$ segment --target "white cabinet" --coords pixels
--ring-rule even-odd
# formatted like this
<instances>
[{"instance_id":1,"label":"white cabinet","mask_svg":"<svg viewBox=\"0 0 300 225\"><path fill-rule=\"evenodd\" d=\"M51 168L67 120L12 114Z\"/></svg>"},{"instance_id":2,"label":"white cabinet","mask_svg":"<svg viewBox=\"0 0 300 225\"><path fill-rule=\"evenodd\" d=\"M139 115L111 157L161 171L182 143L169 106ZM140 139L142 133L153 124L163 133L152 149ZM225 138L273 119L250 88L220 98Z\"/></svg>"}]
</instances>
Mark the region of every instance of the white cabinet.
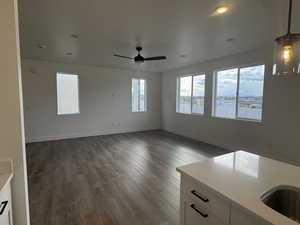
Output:
<instances>
[{"instance_id":1,"label":"white cabinet","mask_svg":"<svg viewBox=\"0 0 300 225\"><path fill-rule=\"evenodd\" d=\"M218 193L209 189L204 185L189 177L182 175L181 178L180 215L180 224L183 225L267 225L260 219L253 215L250 215L243 210L232 205L231 201L221 197Z\"/></svg>"},{"instance_id":2,"label":"white cabinet","mask_svg":"<svg viewBox=\"0 0 300 225\"><path fill-rule=\"evenodd\" d=\"M202 209L199 209L191 203L188 202L184 202L184 224L187 225L206 225L207 223L207 218L208 220L207 214L203 211L199 211Z\"/></svg>"},{"instance_id":3,"label":"white cabinet","mask_svg":"<svg viewBox=\"0 0 300 225\"><path fill-rule=\"evenodd\" d=\"M232 206L231 213L231 224L229 225L266 225L266 223L265 223L255 216L253 215L251 215L243 210L235 206Z\"/></svg>"},{"instance_id":4,"label":"white cabinet","mask_svg":"<svg viewBox=\"0 0 300 225\"><path fill-rule=\"evenodd\" d=\"M0 192L0 213L2 213L0 216L0 225L13 225L12 217L11 202L11 187L10 182L6 184Z\"/></svg>"},{"instance_id":5,"label":"white cabinet","mask_svg":"<svg viewBox=\"0 0 300 225\"><path fill-rule=\"evenodd\" d=\"M222 199L202 185L187 177L182 177L181 182L181 225L229 225L230 207L230 203L224 199Z\"/></svg>"},{"instance_id":6,"label":"white cabinet","mask_svg":"<svg viewBox=\"0 0 300 225\"><path fill-rule=\"evenodd\" d=\"M186 225L223 225L221 221L213 214L200 207L196 204L191 201L192 202L186 201L184 203L184 215L183 224Z\"/></svg>"}]
</instances>

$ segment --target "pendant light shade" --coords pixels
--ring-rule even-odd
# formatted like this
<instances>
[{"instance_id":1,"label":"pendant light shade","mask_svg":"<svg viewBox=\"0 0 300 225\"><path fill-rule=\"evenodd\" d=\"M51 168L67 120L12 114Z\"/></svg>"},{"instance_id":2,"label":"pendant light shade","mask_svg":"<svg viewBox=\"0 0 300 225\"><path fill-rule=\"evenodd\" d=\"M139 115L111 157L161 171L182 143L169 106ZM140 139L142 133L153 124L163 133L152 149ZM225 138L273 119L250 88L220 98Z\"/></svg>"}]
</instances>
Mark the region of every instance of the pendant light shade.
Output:
<instances>
[{"instance_id":1,"label":"pendant light shade","mask_svg":"<svg viewBox=\"0 0 300 225\"><path fill-rule=\"evenodd\" d=\"M291 33L290 30L291 26L292 4L292 0L290 0L289 8L288 31L286 35L279 37L275 40L274 63L274 72L273 70L274 75L284 76L288 76L298 74L300 78L300 33Z\"/></svg>"}]
</instances>

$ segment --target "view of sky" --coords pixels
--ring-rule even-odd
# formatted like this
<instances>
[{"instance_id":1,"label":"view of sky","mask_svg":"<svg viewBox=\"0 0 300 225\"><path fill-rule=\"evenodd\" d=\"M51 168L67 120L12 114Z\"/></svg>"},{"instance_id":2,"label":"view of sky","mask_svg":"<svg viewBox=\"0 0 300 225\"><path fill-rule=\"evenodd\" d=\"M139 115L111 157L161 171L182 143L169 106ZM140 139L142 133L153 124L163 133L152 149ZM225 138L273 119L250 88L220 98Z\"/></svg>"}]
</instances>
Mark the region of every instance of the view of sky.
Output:
<instances>
[{"instance_id":1,"label":"view of sky","mask_svg":"<svg viewBox=\"0 0 300 225\"><path fill-rule=\"evenodd\" d=\"M240 80L239 97L258 97L262 96L263 91L264 71L265 68L263 64L258 66L248 67L240 69ZM238 68L234 68L217 72L217 96L221 96L225 97L236 96L238 76ZM191 96L192 76L180 77L180 96ZM205 76L194 76L194 85L193 96L203 96L204 92L205 84Z\"/></svg>"},{"instance_id":2,"label":"view of sky","mask_svg":"<svg viewBox=\"0 0 300 225\"><path fill-rule=\"evenodd\" d=\"M185 77L181 77L180 80L180 96L191 96L192 82L192 76L187 76Z\"/></svg>"},{"instance_id":3,"label":"view of sky","mask_svg":"<svg viewBox=\"0 0 300 225\"><path fill-rule=\"evenodd\" d=\"M240 70L240 78L239 97L261 97L263 93L264 73L264 65L260 65L258 66L242 68ZM217 72L217 96L221 96L225 97L236 96L237 83L238 75L238 69L237 68L233 69L226 70Z\"/></svg>"},{"instance_id":4,"label":"view of sky","mask_svg":"<svg viewBox=\"0 0 300 225\"><path fill-rule=\"evenodd\" d=\"M193 86L193 96L198 97L204 97L205 85L205 75L196 75L195 77L194 75ZM191 96L192 92L192 76L187 76L185 77L181 77L180 80L180 96Z\"/></svg>"},{"instance_id":5,"label":"view of sky","mask_svg":"<svg viewBox=\"0 0 300 225\"><path fill-rule=\"evenodd\" d=\"M193 83L193 96L198 97L204 97L205 93L205 75L200 75L192 77L194 78Z\"/></svg>"},{"instance_id":6,"label":"view of sky","mask_svg":"<svg viewBox=\"0 0 300 225\"><path fill-rule=\"evenodd\" d=\"M259 97L263 96L264 75L265 66L261 64L261 66L242 68L240 71L240 82L239 93L239 97L246 97L250 96Z\"/></svg>"},{"instance_id":7,"label":"view of sky","mask_svg":"<svg viewBox=\"0 0 300 225\"><path fill-rule=\"evenodd\" d=\"M234 69L225 70L217 72L217 90L216 92L218 97L232 97L236 96L237 86L238 72L238 68Z\"/></svg>"}]
</instances>

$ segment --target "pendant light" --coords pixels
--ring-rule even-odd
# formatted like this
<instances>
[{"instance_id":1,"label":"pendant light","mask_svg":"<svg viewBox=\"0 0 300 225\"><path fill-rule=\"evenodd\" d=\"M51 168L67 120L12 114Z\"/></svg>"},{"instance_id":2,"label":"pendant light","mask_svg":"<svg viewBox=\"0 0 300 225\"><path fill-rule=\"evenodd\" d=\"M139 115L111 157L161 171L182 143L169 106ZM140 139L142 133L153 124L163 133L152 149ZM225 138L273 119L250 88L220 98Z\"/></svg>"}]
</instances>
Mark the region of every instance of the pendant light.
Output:
<instances>
[{"instance_id":1,"label":"pendant light","mask_svg":"<svg viewBox=\"0 0 300 225\"><path fill-rule=\"evenodd\" d=\"M279 37L275 40L276 44L275 43L274 65L274 75L285 76L295 75L296 74L300 76L300 33L291 33L292 8L293 2L294 1L290 0L289 3L288 27L287 33L283 36Z\"/></svg>"}]
</instances>

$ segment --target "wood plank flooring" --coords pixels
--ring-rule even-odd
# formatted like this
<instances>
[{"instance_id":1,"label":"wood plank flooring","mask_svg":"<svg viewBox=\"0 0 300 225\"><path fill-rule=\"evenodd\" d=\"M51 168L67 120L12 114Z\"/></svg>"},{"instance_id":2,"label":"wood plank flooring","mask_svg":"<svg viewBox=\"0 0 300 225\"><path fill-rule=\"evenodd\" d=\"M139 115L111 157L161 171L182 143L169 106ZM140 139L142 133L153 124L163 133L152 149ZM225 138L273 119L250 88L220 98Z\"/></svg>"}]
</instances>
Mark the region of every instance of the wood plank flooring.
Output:
<instances>
[{"instance_id":1,"label":"wood plank flooring","mask_svg":"<svg viewBox=\"0 0 300 225\"><path fill-rule=\"evenodd\" d=\"M175 168L182 165L202 160L206 158L226 153L224 149L198 142L162 131L145 132L91 137L27 144L27 151L28 171L31 225L179 225L179 190L180 178Z\"/></svg>"}]
</instances>

